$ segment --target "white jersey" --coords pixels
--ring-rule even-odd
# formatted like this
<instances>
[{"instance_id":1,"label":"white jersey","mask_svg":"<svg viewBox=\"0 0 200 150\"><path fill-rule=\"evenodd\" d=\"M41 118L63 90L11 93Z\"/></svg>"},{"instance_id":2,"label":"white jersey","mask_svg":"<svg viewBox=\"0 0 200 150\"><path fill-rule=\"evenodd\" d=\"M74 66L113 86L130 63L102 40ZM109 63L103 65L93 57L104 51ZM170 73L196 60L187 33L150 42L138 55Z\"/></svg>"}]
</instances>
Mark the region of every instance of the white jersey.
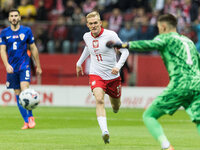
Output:
<instances>
[{"instance_id":1,"label":"white jersey","mask_svg":"<svg viewBox=\"0 0 200 150\"><path fill-rule=\"evenodd\" d=\"M106 47L106 43L109 41L121 42L121 41L116 33L113 31L105 29L102 28L101 32L100 32L99 36L95 37L94 38L90 31L84 34L83 38L86 44L86 45L82 54L77 63L77 66L81 66L82 64L90 54L91 60L89 72L90 75L96 75L100 76L103 80L109 80L117 78L120 74L119 73L116 75L111 73L112 69L112 68L116 67L120 69L124 64L129 54L129 53L128 49L123 49L125 48L118 50L122 53L120 58L118 62L117 63L116 52L114 49L115 48L110 48Z\"/></svg>"}]
</instances>

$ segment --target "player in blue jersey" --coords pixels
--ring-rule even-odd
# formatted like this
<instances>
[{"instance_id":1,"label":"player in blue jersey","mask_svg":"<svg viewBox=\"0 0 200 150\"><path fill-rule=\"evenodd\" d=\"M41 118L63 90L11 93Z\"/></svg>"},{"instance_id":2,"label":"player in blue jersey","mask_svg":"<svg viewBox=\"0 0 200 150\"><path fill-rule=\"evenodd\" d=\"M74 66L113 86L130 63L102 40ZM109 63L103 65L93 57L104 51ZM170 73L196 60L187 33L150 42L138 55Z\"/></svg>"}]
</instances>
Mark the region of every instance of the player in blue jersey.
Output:
<instances>
[{"instance_id":1,"label":"player in blue jersey","mask_svg":"<svg viewBox=\"0 0 200 150\"><path fill-rule=\"evenodd\" d=\"M19 93L29 87L31 75L30 64L30 58L27 53L28 45L29 45L31 52L31 53L35 60L37 68L36 67L36 72L41 75L42 71L40 64L38 50L34 42L34 38L31 29L28 27L20 25L21 17L19 11L16 9L12 9L9 13L8 19L10 23L10 26L6 28L2 31L0 35L1 57L5 66L7 73L7 80L6 84L7 88L11 88L14 89L17 101L17 104L21 114L24 120L24 125L22 129L34 128L35 127L35 123L34 118L32 112L25 109L19 104Z\"/></svg>"}]
</instances>

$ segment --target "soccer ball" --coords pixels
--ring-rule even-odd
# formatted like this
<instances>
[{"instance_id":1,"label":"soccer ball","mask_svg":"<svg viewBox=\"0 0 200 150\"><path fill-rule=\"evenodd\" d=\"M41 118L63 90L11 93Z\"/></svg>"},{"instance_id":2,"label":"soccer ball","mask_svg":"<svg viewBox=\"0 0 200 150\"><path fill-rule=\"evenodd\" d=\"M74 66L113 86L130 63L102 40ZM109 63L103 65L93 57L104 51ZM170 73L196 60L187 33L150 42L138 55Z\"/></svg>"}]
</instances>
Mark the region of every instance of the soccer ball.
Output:
<instances>
[{"instance_id":1,"label":"soccer ball","mask_svg":"<svg viewBox=\"0 0 200 150\"><path fill-rule=\"evenodd\" d=\"M36 108L40 101L39 98L39 93L38 93L33 89L29 88L24 90L20 93L19 97L19 101L20 105L22 105L25 109L30 110L34 109L35 108Z\"/></svg>"}]
</instances>

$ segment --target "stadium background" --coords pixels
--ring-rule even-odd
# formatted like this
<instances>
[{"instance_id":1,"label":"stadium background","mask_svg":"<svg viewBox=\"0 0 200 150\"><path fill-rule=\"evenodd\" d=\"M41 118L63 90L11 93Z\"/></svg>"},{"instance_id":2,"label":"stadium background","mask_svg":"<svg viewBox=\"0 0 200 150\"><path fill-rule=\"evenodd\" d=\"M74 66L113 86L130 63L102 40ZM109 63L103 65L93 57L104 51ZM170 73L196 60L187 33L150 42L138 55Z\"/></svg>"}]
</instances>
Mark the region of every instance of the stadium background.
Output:
<instances>
[{"instance_id":1,"label":"stadium background","mask_svg":"<svg viewBox=\"0 0 200 150\"><path fill-rule=\"evenodd\" d=\"M41 77L36 77L33 70L31 83L40 89L41 86L55 86L56 88L51 88L52 97L47 98L48 101L59 101L56 99L63 99L59 97L55 99L57 91L60 93L56 87L62 85L61 87L76 86L75 91L80 91L79 86L85 86L86 89L89 89L88 84L88 68L90 61L89 57L84 64L84 68L85 76L78 78L76 77L75 66L78 59L83 49L84 45L82 38L83 34L88 31L87 27L85 25L85 15L92 10L97 10L100 12L103 23L103 27L113 30L118 33L119 37L124 41L148 39L152 39L158 33L156 25L156 20L159 14L169 12L179 16L179 22L178 31L182 34L189 36L195 42L197 42L198 34L195 30L198 26L199 14L199 1L191 0L135 0L131 1L127 0L84 0L30 0L1 0L0 19L0 31L9 25L7 18L9 9L14 8L18 8L22 17L22 24L31 27L35 38L35 42L39 50L43 73ZM151 87L145 94L150 96L146 99L152 99L158 94L153 92L152 91L153 87L163 87L167 85L168 81L168 76L165 68L159 54L155 51L151 52L141 53L132 52L129 57L121 72L124 89L134 88L144 92L144 88L136 88L139 87ZM2 90L1 94L2 100L1 104L5 105L15 103L15 99L12 92L5 90L6 72L1 60L0 66L1 72L0 84L2 84ZM128 98L134 104L141 99L132 94L132 96L122 98L126 102ZM91 92L89 90L84 98L85 104ZM73 106L70 102L69 98L61 101L67 102ZM48 95L46 91L39 91L44 94ZM142 94L138 97L144 97L143 92L138 92ZM49 105L44 102L47 100L43 97L44 105ZM124 95L129 95L125 89ZM79 103L81 98L76 97ZM56 102L51 104L56 106ZM80 105L74 104L75 107ZM146 107L145 103L142 107ZM139 106L131 105L135 107Z\"/></svg>"},{"instance_id":2,"label":"stadium background","mask_svg":"<svg viewBox=\"0 0 200 150\"><path fill-rule=\"evenodd\" d=\"M84 47L82 36L88 30L85 24L85 15L92 10L98 10L101 14L103 22L103 27L116 31L123 41L147 39L151 39L157 34L156 21L158 15L167 12L175 14L179 19L178 31L183 34L191 38L197 45L198 51L200 51L199 45L200 29L200 4L199 0L0 0L0 31L9 25L7 18L8 12L10 8L19 8L22 16L22 24L30 26L33 31L35 41L39 51L43 73L41 77L34 76L34 71L32 78L32 87L40 93L41 99L40 106L34 110L34 114L37 124L35 129L23 131L20 130L22 123L16 104L15 96L12 90L7 90L5 86L6 78L6 71L0 59L0 133L0 149L5 150L94 150L153 150L160 149L159 144L149 134L142 121L142 114L144 110L152 101L156 96L160 94L168 82L168 76L163 63L159 55L156 51L145 53L131 53L123 70L124 75L124 79L122 91L122 107L117 115L113 113L107 95L105 98L108 125L111 136L111 143L108 145L104 145L95 115L95 101L90 89L87 76L88 70L89 58L84 65L85 76L77 78L75 71L75 65ZM189 118L184 111L180 110L172 117L167 116L163 117L159 120L163 125L169 139L177 150L199 150L199 136ZM141 109L132 109L134 108L143 108Z\"/></svg>"},{"instance_id":3,"label":"stadium background","mask_svg":"<svg viewBox=\"0 0 200 150\"><path fill-rule=\"evenodd\" d=\"M11 8L18 8L21 14L22 18L21 24L26 25L31 27L35 38L35 42L39 51L43 73L41 77L36 77L33 70L31 83L41 90L41 86L52 86L57 88L50 88L53 96L48 101L59 101L54 98L58 90L57 87L76 87L74 93L80 90L79 88L83 86L87 89L89 89L88 82L88 74L90 59L88 58L83 65L85 74L83 77L77 78L75 70L76 63L84 47L84 43L82 37L84 33L88 31L86 24L85 15L93 10L97 10L100 12L103 23L103 27L113 30L117 32L122 41L141 40L146 40L151 39L159 33L156 26L156 21L159 14L168 13L174 14L178 19L178 32L187 36L193 40L200 52L200 0L113 0L1 0L0 15L0 31L9 25L7 18L8 12ZM151 99L159 94L152 91L153 87L160 87L160 89L167 85L169 80L166 69L157 51L139 53L137 52L131 52L126 63L121 71L121 75L124 89L136 89L140 89L141 93L140 97L144 97L145 95L149 95L148 99ZM14 96L12 96L12 91L5 90L6 73L2 61L0 61L1 77L0 77L2 105L13 104L9 102L11 101L15 102ZM134 100L138 101L138 99L133 92L129 97L122 97L122 101L126 101L128 98L134 104ZM85 95L85 98L81 98L76 97L75 101L82 99L86 101L91 92L88 91L89 94ZM144 94L144 89L140 87L148 87L149 91ZM125 90L122 95L129 95L128 90ZM70 98L62 100L64 102L70 102ZM39 91L42 93L48 94L44 91ZM146 105L141 106L146 108ZM56 99L63 99L59 97ZM8 95L4 92L9 93Z\"/></svg>"}]
</instances>

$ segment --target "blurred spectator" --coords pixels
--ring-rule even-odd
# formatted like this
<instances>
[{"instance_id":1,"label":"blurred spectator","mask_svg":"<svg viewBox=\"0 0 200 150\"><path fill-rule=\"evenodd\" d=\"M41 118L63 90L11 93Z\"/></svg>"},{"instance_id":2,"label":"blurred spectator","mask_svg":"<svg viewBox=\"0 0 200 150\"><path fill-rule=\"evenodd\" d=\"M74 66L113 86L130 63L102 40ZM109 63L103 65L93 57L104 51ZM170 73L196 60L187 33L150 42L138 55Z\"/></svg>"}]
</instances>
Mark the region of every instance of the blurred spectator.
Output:
<instances>
[{"instance_id":1,"label":"blurred spectator","mask_svg":"<svg viewBox=\"0 0 200 150\"><path fill-rule=\"evenodd\" d=\"M53 8L49 13L48 18L53 21L56 21L59 17L61 14L62 16L65 10L63 3L63 1L61 0L56 0L55 2L54 0L54 4Z\"/></svg>"},{"instance_id":2,"label":"blurred spectator","mask_svg":"<svg viewBox=\"0 0 200 150\"><path fill-rule=\"evenodd\" d=\"M147 14L145 10L145 8L141 7L136 9L136 14L134 18L134 20L135 24L140 25L147 24L148 18Z\"/></svg>"},{"instance_id":3,"label":"blurred spectator","mask_svg":"<svg viewBox=\"0 0 200 150\"><path fill-rule=\"evenodd\" d=\"M147 13L146 13L144 8L138 8L136 12L136 17L135 15L134 23L136 27L137 31L137 40L147 40L152 39L153 34L154 36L153 32L153 28L154 30L153 26L150 26L149 23L149 19Z\"/></svg>"},{"instance_id":4,"label":"blurred spectator","mask_svg":"<svg viewBox=\"0 0 200 150\"><path fill-rule=\"evenodd\" d=\"M66 23L70 25L74 23L73 22L72 17L77 6L75 2L73 0L69 0L65 2L65 9L63 13L64 18L65 16Z\"/></svg>"},{"instance_id":5,"label":"blurred spectator","mask_svg":"<svg viewBox=\"0 0 200 150\"><path fill-rule=\"evenodd\" d=\"M158 34L157 21L159 14L160 16L160 11L158 10L154 10L152 14L152 18L151 16L149 23L149 27L150 29L148 30L151 30L152 36L149 38L151 39L157 35Z\"/></svg>"},{"instance_id":6,"label":"blurred spectator","mask_svg":"<svg viewBox=\"0 0 200 150\"><path fill-rule=\"evenodd\" d=\"M82 17L79 24L77 24L74 26L73 26L71 35L72 37L71 36L72 40L72 53L76 53L78 52L78 48L81 41L83 41L83 37L84 33L85 33L89 31L86 25L84 24L86 24L86 20L85 17Z\"/></svg>"},{"instance_id":7,"label":"blurred spectator","mask_svg":"<svg viewBox=\"0 0 200 150\"><path fill-rule=\"evenodd\" d=\"M0 4L1 4L0 9L0 20L3 20L8 18L8 13L10 9L15 8L15 5L14 0L2 0Z\"/></svg>"},{"instance_id":8,"label":"blurred spectator","mask_svg":"<svg viewBox=\"0 0 200 150\"><path fill-rule=\"evenodd\" d=\"M179 8L179 0L165 0L164 11L164 13L170 13L176 16L177 12L178 10L179 12L178 6Z\"/></svg>"},{"instance_id":9,"label":"blurred spectator","mask_svg":"<svg viewBox=\"0 0 200 150\"><path fill-rule=\"evenodd\" d=\"M196 31L197 37L196 47L199 53L200 53L200 18L197 20L196 20L193 26L194 30Z\"/></svg>"},{"instance_id":10,"label":"blurred spectator","mask_svg":"<svg viewBox=\"0 0 200 150\"><path fill-rule=\"evenodd\" d=\"M198 17L198 9L200 6L200 1L198 0L192 0L192 2L190 12L191 22L194 22Z\"/></svg>"},{"instance_id":11,"label":"blurred spectator","mask_svg":"<svg viewBox=\"0 0 200 150\"><path fill-rule=\"evenodd\" d=\"M97 1L95 0L86 0L83 4L82 9L83 7L83 13L86 14L92 11L93 11L93 10L97 5Z\"/></svg>"},{"instance_id":12,"label":"blurred spectator","mask_svg":"<svg viewBox=\"0 0 200 150\"><path fill-rule=\"evenodd\" d=\"M131 0L133 1L127 0L118 0L118 5L120 9L121 10L123 11L127 11L127 9L132 9L130 8L138 9L136 8L144 7L145 9L145 11L149 12L151 11L151 7L150 4L151 0Z\"/></svg>"},{"instance_id":13,"label":"blurred spectator","mask_svg":"<svg viewBox=\"0 0 200 150\"><path fill-rule=\"evenodd\" d=\"M76 8L72 16L73 25L74 23L76 25L81 24L82 18L84 18L85 17L83 13L82 12L81 8L80 7L76 7Z\"/></svg>"},{"instance_id":14,"label":"blurred spectator","mask_svg":"<svg viewBox=\"0 0 200 150\"><path fill-rule=\"evenodd\" d=\"M70 0L66 1L65 7L63 8L65 8L63 14L65 17L72 17L73 14L76 7L76 5L73 0Z\"/></svg>"},{"instance_id":15,"label":"blurred spectator","mask_svg":"<svg viewBox=\"0 0 200 150\"><path fill-rule=\"evenodd\" d=\"M99 10L102 14L102 10L104 12L108 12L112 11L113 8L119 8L118 1L120 0L100 0L96 1L98 2L97 6L98 4L98 12ZM99 9L100 7L100 11Z\"/></svg>"},{"instance_id":16,"label":"blurred spectator","mask_svg":"<svg viewBox=\"0 0 200 150\"><path fill-rule=\"evenodd\" d=\"M55 4L55 0L43 0L45 9L49 12L54 8ZM34 0L34 5L37 9L39 6L39 1L42 1L40 0Z\"/></svg>"},{"instance_id":17,"label":"blurred spectator","mask_svg":"<svg viewBox=\"0 0 200 150\"><path fill-rule=\"evenodd\" d=\"M131 22L125 22L124 25L125 26L121 28L119 32L119 36L122 41L124 42L136 40L137 33L136 35L137 31L136 30L132 25Z\"/></svg>"},{"instance_id":18,"label":"blurred spectator","mask_svg":"<svg viewBox=\"0 0 200 150\"><path fill-rule=\"evenodd\" d=\"M105 8L106 8L105 4L106 0L98 0L97 3L95 10L96 8L96 12L97 10L100 14L101 19L102 18L102 14L105 13Z\"/></svg>"},{"instance_id":19,"label":"blurred spectator","mask_svg":"<svg viewBox=\"0 0 200 150\"><path fill-rule=\"evenodd\" d=\"M106 29L108 29L108 21L106 20L102 20L102 27Z\"/></svg>"},{"instance_id":20,"label":"blurred spectator","mask_svg":"<svg viewBox=\"0 0 200 150\"><path fill-rule=\"evenodd\" d=\"M148 40L153 39L153 38L155 35L155 27L154 25L150 25L149 22L149 18L144 8L138 8L136 13L135 20L134 18L133 24L135 25L137 32L137 39L135 40ZM149 54L152 52L142 52L145 53Z\"/></svg>"},{"instance_id":21,"label":"blurred spectator","mask_svg":"<svg viewBox=\"0 0 200 150\"><path fill-rule=\"evenodd\" d=\"M181 11L182 16L183 16L186 23L191 23L190 12L191 7L192 3L192 1L190 0L181 0L181 4L180 2L182 10Z\"/></svg>"},{"instance_id":22,"label":"blurred spectator","mask_svg":"<svg viewBox=\"0 0 200 150\"><path fill-rule=\"evenodd\" d=\"M21 0L20 3L20 7L19 5L18 9L20 13L22 18L22 22L27 23L34 22L37 14L37 11L35 6L31 4L29 0Z\"/></svg>"},{"instance_id":23,"label":"blurred spectator","mask_svg":"<svg viewBox=\"0 0 200 150\"><path fill-rule=\"evenodd\" d=\"M58 14L62 14L64 11L64 7L62 1L63 0L56 0L56 10Z\"/></svg>"},{"instance_id":24,"label":"blurred spectator","mask_svg":"<svg viewBox=\"0 0 200 150\"><path fill-rule=\"evenodd\" d=\"M122 24L123 18L121 12L118 8L115 8L113 9L108 21L109 25L108 29L109 28L111 30L112 30L116 32L118 32Z\"/></svg>"},{"instance_id":25,"label":"blurred spectator","mask_svg":"<svg viewBox=\"0 0 200 150\"><path fill-rule=\"evenodd\" d=\"M184 35L188 37L193 41L194 41L195 44L197 41L196 34L194 30L192 28L191 24L187 24L186 23L185 28L180 34Z\"/></svg>"},{"instance_id":26,"label":"blurred spectator","mask_svg":"<svg viewBox=\"0 0 200 150\"><path fill-rule=\"evenodd\" d=\"M164 6L165 0L156 0L155 4L156 5L151 8L155 9L153 10L160 11L164 9Z\"/></svg>"},{"instance_id":27,"label":"blurred spectator","mask_svg":"<svg viewBox=\"0 0 200 150\"><path fill-rule=\"evenodd\" d=\"M47 10L44 5L44 0L39 0L38 4L37 13L37 20L38 20L42 21L47 20Z\"/></svg>"},{"instance_id":28,"label":"blurred spectator","mask_svg":"<svg viewBox=\"0 0 200 150\"><path fill-rule=\"evenodd\" d=\"M159 14L160 16L160 11L158 10L154 10L152 14L152 17L150 19L149 24L153 26L157 26L157 21Z\"/></svg>"},{"instance_id":29,"label":"blurred spectator","mask_svg":"<svg viewBox=\"0 0 200 150\"><path fill-rule=\"evenodd\" d=\"M175 15L178 19L178 28L177 28L180 33L184 32L185 28L187 28L187 24L190 24L191 22L191 11L192 1L190 0L180 0L179 3L178 7L177 8L176 15Z\"/></svg>"},{"instance_id":30,"label":"blurred spectator","mask_svg":"<svg viewBox=\"0 0 200 150\"><path fill-rule=\"evenodd\" d=\"M50 33L50 37L52 37L54 38L49 41L48 41L47 45L47 49L49 53L54 53L58 52L57 53L61 52L65 53L69 53L70 49L70 43L68 39L67 41L68 37L68 29L65 23L65 19L63 15L59 16L58 21L57 19L56 25L53 25L53 29L51 35Z\"/></svg>"},{"instance_id":31,"label":"blurred spectator","mask_svg":"<svg viewBox=\"0 0 200 150\"><path fill-rule=\"evenodd\" d=\"M40 25L39 24L35 31L34 34L35 32L35 42L39 52L42 53L48 52L47 51L47 46L48 38L47 34L48 36L47 27L43 24Z\"/></svg>"}]
</instances>

